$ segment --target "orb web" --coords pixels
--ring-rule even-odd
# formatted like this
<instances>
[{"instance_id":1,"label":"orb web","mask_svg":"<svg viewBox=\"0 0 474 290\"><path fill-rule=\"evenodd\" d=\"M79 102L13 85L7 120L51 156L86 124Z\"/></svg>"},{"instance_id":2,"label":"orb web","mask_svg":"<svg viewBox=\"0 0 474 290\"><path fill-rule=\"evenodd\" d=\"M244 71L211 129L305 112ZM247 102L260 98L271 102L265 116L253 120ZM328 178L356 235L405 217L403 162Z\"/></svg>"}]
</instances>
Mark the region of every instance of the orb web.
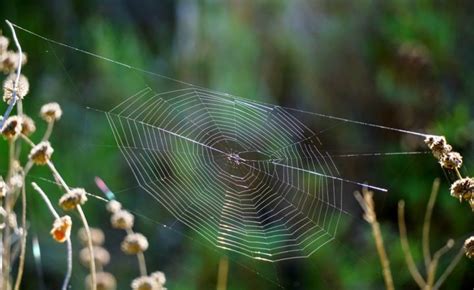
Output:
<instances>
[{"instance_id":1,"label":"orb web","mask_svg":"<svg viewBox=\"0 0 474 290\"><path fill-rule=\"evenodd\" d=\"M338 177L338 171L329 154L322 150L317 135L283 107L266 105L198 88L189 88L156 94L151 88L145 88L106 113L107 118L117 143L139 185L166 208L178 220L196 232L214 246L259 260L278 261L309 256L334 239L342 212L344 179Z\"/></svg>"}]
</instances>

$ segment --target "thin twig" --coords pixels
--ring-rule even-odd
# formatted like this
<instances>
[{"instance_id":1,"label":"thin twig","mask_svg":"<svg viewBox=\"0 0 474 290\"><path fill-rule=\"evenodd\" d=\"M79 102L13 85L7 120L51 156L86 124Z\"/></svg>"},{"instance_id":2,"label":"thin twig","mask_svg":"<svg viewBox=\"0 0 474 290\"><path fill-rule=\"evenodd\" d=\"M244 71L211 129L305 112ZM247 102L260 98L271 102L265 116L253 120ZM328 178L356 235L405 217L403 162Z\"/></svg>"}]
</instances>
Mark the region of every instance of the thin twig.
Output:
<instances>
[{"instance_id":1,"label":"thin twig","mask_svg":"<svg viewBox=\"0 0 474 290\"><path fill-rule=\"evenodd\" d=\"M431 262L430 244L430 240L429 236L430 230L431 220L433 209L439 190L440 182L439 178L436 178L433 183L429 201L426 208L423 226L422 235L422 247L426 271L428 272L428 269Z\"/></svg>"},{"instance_id":2,"label":"thin twig","mask_svg":"<svg viewBox=\"0 0 474 290\"><path fill-rule=\"evenodd\" d=\"M67 269L65 277L63 282L62 289L63 290L67 290L72 273L72 243L70 237L67 237ZM34 182L32 182L32 185L34 189L38 192L43 199L52 214L55 218L56 220L60 219L60 217L56 210L54 208L50 200L41 188Z\"/></svg>"},{"instance_id":3,"label":"thin twig","mask_svg":"<svg viewBox=\"0 0 474 290\"><path fill-rule=\"evenodd\" d=\"M386 288L388 290L393 290L395 289L392 275L390 267L390 262L384 245L383 238L381 231L380 226L377 220L374 205L372 192L364 188L362 192L363 192L363 196L358 192L354 193L356 199L364 211L364 219L370 224L372 229L372 233L375 243L377 251L382 267L382 271Z\"/></svg>"},{"instance_id":4,"label":"thin twig","mask_svg":"<svg viewBox=\"0 0 474 290\"><path fill-rule=\"evenodd\" d=\"M18 271L14 288L15 290L19 290L20 288L21 283L24 270L24 268L26 252L27 230L26 225L26 212L27 208L26 199L26 190L24 180L24 176L23 178L23 183L21 191L22 201L22 236L21 240L19 260Z\"/></svg>"},{"instance_id":5,"label":"thin twig","mask_svg":"<svg viewBox=\"0 0 474 290\"><path fill-rule=\"evenodd\" d=\"M67 269L65 277L63 282L62 289L63 290L67 290L69 285L70 279L72 275L72 243L70 237L68 237L67 240Z\"/></svg>"},{"instance_id":6,"label":"thin twig","mask_svg":"<svg viewBox=\"0 0 474 290\"><path fill-rule=\"evenodd\" d=\"M433 285L435 282L436 272L439 261L440 258L445 254L453 247L454 243L455 242L451 239L446 243L447 244L437 251L436 251L430 264L428 269L427 278L427 282L426 289L432 289Z\"/></svg>"},{"instance_id":7,"label":"thin twig","mask_svg":"<svg viewBox=\"0 0 474 290\"><path fill-rule=\"evenodd\" d=\"M410 273L415 281L422 290L425 287L426 283L415 264L409 245L406 228L404 213L404 201L400 200L398 204L398 220L400 236L400 239L405 260L408 267Z\"/></svg>"},{"instance_id":8,"label":"thin twig","mask_svg":"<svg viewBox=\"0 0 474 290\"><path fill-rule=\"evenodd\" d=\"M20 45L14 28L12 24L12 23L7 20L6 21L6 22L10 28L12 33L13 38L19 54L19 63L17 68L16 77L14 83L12 95L12 99L6 111L3 116L3 118L0 122L0 128L3 128L4 123L9 116L18 99L17 93L17 89L19 80L21 74L21 70L23 59L23 55L21 45ZM19 112L20 117L21 116L21 112Z\"/></svg>"},{"instance_id":9,"label":"thin twig","mask_svg":"<svg viewBox=\"0 0 474 290\"><path fill-rule=\"evenodd\" d=\"M137 252L137 256L139 267L141 277L142 276L147 276L147 271L145 257L143 253L144 252L139 252L138 254Z\"/></svg>"},{"instance_id":10,"label":"thin twig","mask_svg":"<svg viewBox=\"0 0 474 290\"><path fill-rule=\"evenodd\" d=\"M82 207L78 204L76 207L77 211L78 211L84 226L87 235L89 252L90 252L90 262L89 262L91 277L91 290L96 290L97 288L96 277L95 260L93 247L90 229L85 215L82 209Z\"/></svg>"},{"instance_id":11,"label":"thin twig","mask_svg":"<svg viewBox=\"0 0 474 290\"><path fill-rule=\"evenodd\" d=\"M454 269L457 265L461 259L464 255L464 248L461 246L458 252L454 258L450 263L443 273L438 279L433 287L433 290L439 289L444 282Z\"/></svg>"},{"instance_id":12,"label":"thin twig","mask_svg":"<svg viewBox=\"0 0 474 290\"><path fill-rule=\"evenodd\" d=\"M50 200L41 188L34 182L31 182L32 186L35 191L40 194L40 195L46 204L48 208L57 221L60 217L59 215L54 208Z\"/></svg>"},{"instance_id":13,"label":"thin twig","mask_svg":"<svg viewBox=\"0 0 474 290\"><path fill-rule=\"evenodd\" d=\"M49 140L50 137L52 133L54 126L54 122L55 124L54 120L50 122L48 122L47 130L46 130L44 135L42 139L42 141L46 141Z\"/></svg>"}]
</instances>

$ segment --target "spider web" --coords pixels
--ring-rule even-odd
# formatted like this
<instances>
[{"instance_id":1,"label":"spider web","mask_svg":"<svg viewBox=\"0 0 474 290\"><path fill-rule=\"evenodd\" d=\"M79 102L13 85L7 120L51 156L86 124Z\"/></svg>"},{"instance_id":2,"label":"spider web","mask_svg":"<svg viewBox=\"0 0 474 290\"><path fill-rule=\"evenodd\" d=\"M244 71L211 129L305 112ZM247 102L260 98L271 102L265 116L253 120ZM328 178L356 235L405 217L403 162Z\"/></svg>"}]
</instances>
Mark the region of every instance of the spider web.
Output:
<instances>
[{"instance_id":1,"label":"spider web","mask_svg":"<svg viewBox=\"0 0 474 290\"><path fill-rule=\"evenodd\" d=\"M106 113L107 118L118 146L129 165L139 185L165 207L177 219L215 246L259 260L278 261L309 256L334 239L343 209L343 183L359 183L341 178L329 153L320 149L321 144L315 133L283 107L266 105L194 87L156 94L151 88L143 89ZM368 186L380 190L385 189Z\"/></svg>"},{"instance_id":2,"label":"spider web","mask_svg":"<svg viewBox=\"0 0 474 290\"><path fill-rule=\"evenodd\" d=\"M127 64L44 37L14 24L15 27L42 39L49 43L91 56L126 69L127 77L132 70L139 75L141 80L147 75L186 86L185 88L157 93L148 86L105 113L117 145L125 158L139 186L165 207L177 220L186 225L215 247L234 252L254 259L273 262L310 256L335 238L342 214L347 214L344 208L344 193L352 192L347 189L343 190L346 184L369 187L375 190L386 191L386 189L349 180L340 175L332 156L323 147L318 135L333 128L315 132L296 117L296 113L302 113L341 123L347 123L425 137L425 134L258 102L210 90ZM394 152L390 153L343 154L339 157L375 156L417 153L421 152Z\"/></svg>"}]
</instances>

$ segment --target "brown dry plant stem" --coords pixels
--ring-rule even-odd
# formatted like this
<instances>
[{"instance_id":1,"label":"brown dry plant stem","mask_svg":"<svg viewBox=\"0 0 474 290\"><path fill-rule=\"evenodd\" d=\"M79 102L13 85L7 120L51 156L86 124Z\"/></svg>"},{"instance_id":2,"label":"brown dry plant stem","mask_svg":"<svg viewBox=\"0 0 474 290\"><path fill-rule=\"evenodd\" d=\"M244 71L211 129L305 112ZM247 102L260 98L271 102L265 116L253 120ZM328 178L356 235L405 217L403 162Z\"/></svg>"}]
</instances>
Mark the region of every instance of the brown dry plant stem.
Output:
<instances>
[{"instance_id":1,"label":"brown dry plant stem","mask_svg":"<svg viewBox=\"0 0 474 290\"><path fill-rule=\"evenodd\" d=\"M393 279L390 267L390 263L385 248L381 231L380 226L377 220L375 211L374 206L373 197L373 193L366 188L363 188L362 195L358 192L354 193L357 200L364 211L364 219L371 225L373 238L374 238L377 251L380 261L382 268L383 275L385 284L387 290L395 290L394 286Z\"/></svg>"},{"instance_id":2,"label":"brown dry plant stem","mask_svg":"<svg viewBox=\"0 0 474 290\"><path fill-rule=\"evenodd\" d=\"M430 241L429 237L431 222L431 218L433 210L434 205L439 191L440 181L438 177L433 181L432 189L428 203L426 208L423 226L422 233L422 247L425 265L426 269L428 269L431 262Z\"/></svg>"},{"instance_id":3,"label":"brown dry plant stem","mask_svg":"<svg viewBox=\"0 0 474 290\"><path fill-rule=\"evenodd\" d=\"M412 277L418 285L420 289L424 289L426 282L423 278L418 269L414 261L410 248L408 240L405 219L405 215L404 211L405 203L402 199L398 204L398 220L401 244L407 266L410 273Z\"/></svg>"},{"instance_id":4,"label":"brown dry plant stem","mask_svg":"<svg viewBox=\"0 0 474 290\"><path fill-rule=\"evenodd\" d=\"M20 251L18 271L14 288L15 290L19 290L20 288L21 283L23 275L25 262L26 252L27 233L26 224L26 212L27 208L26 199L26 192L25 185L24 183L21 189L22 203L22 218L21 216L22 224L22 234L20 247Z\"/></svg>"},{"instance_id":5,"label":"brown dry plant stem","mask_svg":"<svg viewBox=\"0 0 474 290\"><path fill-rule=\"evenodd\" d=\"M228 273L229 267L228 257L223 255L220 259L218 267L218 271L217 290L226 290L227 288Z\"/></svg>"},{"instance_id":6,"label":"brown dry plant stem","mask_svg":"<svg viewBox=\"0 0 474 290\"><path fill-rule=\"evenodd\" d=\"M86 217L80 205L77 205L76 208L79 214L84 227L86 232L88 242L88 246L90 254L90 262L89 267L90 265L91 283L91 290L96 290L97 288L96 272L95 261L93 246L89 225ZM55 167L53 163L49 160L48 160L47 164L51 171L52 171L53 175L59 182L66 192L69 192L70 190L69 186L66 183Z\"/></svg>"},{"instance_id":7,"label":"brown dry plant stem","mask_svg":"<svg viewBox=\"0 0 474 290\"><path fill-rule=\"evenodd\" d=\"M441 276L440 276L436 282L436 273L441 257L454 247L454 240L449 239L444 246L434 253L432 257L431 256L429 248L429 236L423 237L423 241L425 264L429 256L429 262L426 266L426 278L423 278L415 264L408 241L405 217L405 204L403 200L400 200L398 206L398 221L399 225L400 239L405 260L411 275L420 288L426 290L438 289L453 270L461 258L463 253L462 247ZM439 186L439 180L435 180L430 200L427 206L427 210L423 227L423 235L428 235L431 213L427 212L432 210L433 206L430 201L434 204Z\"/></svg>"},{"instance_id":8,"label":"brown dry plant stem","mask_svg":"<svg viewBox=\"0 0 474 290\"><path fill-rule=\"evenodd\" d=\"M17 111L20 118L23 116L23 111L21 102L21 98L18 98L17 93L23 60L23 53L14 28L12 24L7 19L6 22L11 31L14 42L19 54L19 58L18 65L16 69L16 77L13 84L13 88L12 92L13 98L0 122L0 128L2 128L13 108L18 101ZM2 285L3 289L8 289L10 286L11 256L9 243L11 231L7 225L3 234L2 273ZM24 192L24 183L21 190L22 192L22 228L20 244L20 248L21 250L18 274L15 284L15 289L18 290L20 285L23 272L24 263L26 248L26 238L27 234L26 223L26 195ZM9 145L9 159L8 180L13 172L13 166L15 159L15 141L10 140ZM5 220L9 220L14 205L14 201L10 197L6 197L4 206L6 210Z\"/></svg>"},{"instance_id":9,"label":"brown dry plant stem","mask_svg":"<svg viewBox=\"0 0 474 290\"><path fill-rule=\"evenodd\" d=\"M67 290L72 273L72 243L70 237L68 236L66 241L67 243L67 269L62 288L62 290ZM47 196L44 192L37 184L33 182L32 185L33 187L38 193L42 198L55 219L56 220L60 219L60 217L52 205L51 202Z\"/></svg>"}]
</instances>

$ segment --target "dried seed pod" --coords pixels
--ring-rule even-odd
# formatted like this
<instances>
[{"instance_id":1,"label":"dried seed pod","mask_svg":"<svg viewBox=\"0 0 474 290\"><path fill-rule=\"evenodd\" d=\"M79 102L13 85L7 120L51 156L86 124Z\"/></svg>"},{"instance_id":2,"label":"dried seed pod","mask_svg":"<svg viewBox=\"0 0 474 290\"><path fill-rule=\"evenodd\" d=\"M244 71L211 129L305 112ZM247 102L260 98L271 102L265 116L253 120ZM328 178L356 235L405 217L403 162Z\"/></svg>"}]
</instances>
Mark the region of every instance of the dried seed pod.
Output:
<instances>
[{"instance_id":1,"label":"dried seed pod","mask_svg":"<svg viewBox=\"0 0 474 290\"><path fill-rule=\"evenodd\" d=\"M54 151L49 142L47 141L43 141L32 148L28 157L31 160L37 165L45 165L51 158L51 156Z\"/></svg>"},{"instance_id":2,"label":"dried seed pod","mask_svg":"<svg viewBox=\"0 0 474 290\"><path fill-rule=\"evenodd\" d=\"M55 220L53 224L53 227L50 233L51 233L53 239L60 243L64 243L70 236L71 229L72 225L72 221L70 217L67 215Z\"/></svg>"},{"instance_id":3,"label":"dried seed pod","mask_svg":"<svg viewBox=\"0 0 474 290\"><path fill-rule=\"evenodd\" d=\"M143 235L139 233L131 233L126 236L121 244L121 248L123 252L130 255L134 255L145 251L148 249L149 244L146 237Z\"/></svg>"},{"instance_id":4,"label":"dried seed pod","mask_svg":"<svg viewBox=\"0 0 474 290\"><path fill-rule=\"evenodd\" d=\"M21 189L24 183L24 179L22 175L19 173L15 173L14 175L10 177L9 182L9 187L12 191L15 190Z\"/></svg>"},{"instance_id":5,"label":"dried seed pod","mask_svg":"<svg viewBox=\"0 0 474 290\"><path fill-rule=\"evenodd\" d=\"M111 200L107 203L106 207L107 211L109 211L111 213L115 213L121 210L122 208L121 203L115 200Z\"/></svg>"},{"instance_id":6,"label":"dried seed pod","mask_svg":"<svg viewBox=\"0 0 474 290\"><path fill-rule=\"evenodd\" d=\"M131 284L131 288L134 290L161 290L161 287L156 280L151 277L146 276L142 276L133 280Z\"/></svg>"},{"instance_id":7,"label":"dried seed pod","mask_svg":"<svg viewBox=\"0 0 474 290\"><path fill-rule=\"evenodd\" d=\"M467 177L455 181L451 186L450 191L452 197L458 198L461 202L464 198L464 200L468 201L473 197L474 193L474 178L468 177Z\"/></svg>"},{"instance_id":8,"label":"dried seed pod","mask_svg":"<svg viewBox=\"0 0 474 290\"><path fill-rule=\"evenodd\" d=\"M0 198L1 198L5 197L8 191L8 186L1 178L0 181Z\"/></svg>"},{"instance_id":9,"label":"dried seed pod","mask_svg":"<svg viewBox=\"0 0 474 290\"><path fill-rule=\"evenodd\" d=\"M56 121L60 119L62 115L62 110L59 104L55 102L51 102L53 103L48 103L42 106L40 111L40 115L42 119L49 123L52 122Z\"/></svg>"},{"instance_id":10,"label":"dried seed pod","mask_svg":"<svg viewBox=\"0 0 474 290\"><path fill-rule=\"evenodd\" d=\"M90 228L91 239L94 246L102 246L105 240L105 236L102 230L98 228ZM85 228L81 228L78 232L78 236L80 241L82 245L87 246L88 244L88 239L87 232Z\"/></svg>"},{"instance_id":11,"label":"dried seed pod","mask_svg":"<svg viewBox=\"0 0 474 290\"><path fill-rule=\"evenodd\" d=\"M6 73L12 73L18 68L20 61L20 54L16 52L12 51L6 51L5 56L2 60L1 67L3 72ZM24 53L22 53L22 66L26 64L27 62L27 55Z\"/></svg>"},{"instance_id":12,"label":"dried seed pod","mask_svg":"<svg viewBox=\"0 0 474 290\"><path fill-rule=\"evenodd\" d=\"M464 247L465 253L468 258L473 258L474 256L474 236L472 236L465 240Z\"/></svg>"},{"instance_id":13,"label":"dried seed pod","mask_svg":"<svg viewBox=\"0 0 474 290\"><path fill-rule=\"evenodd\" d=\"M79 205L83 205L87 200L86 191L82 188L73 188L67 193L62 196L59 201L59 205L61 206L63 210L68 211L73 210Z\"/></svg>"},{"instance_id":14,"label":"dried seed pod","mask_svg":"<svg viewBox=\"0 0 474 290\"><path fill-rule=\"evenodd\" d=\"M435 158L439 159L444 155L452 151L452 146L448 144L447 144L446 140L444 136L439 136L429 135L425 140L425 142L435 157Z\"/></svg>"},{"instance_id":15,"label":"dried seed pod","mask_svg":"<svg viewBox=\"0 0 474 290\"><path fill-rule=\"evenodd\" d=\"M2 35L0 35L0 54L5 54L5 53L7 50L9 43L9 39L6 37Z\"/></svg>"},{"instance_id":16,"label":"dried seed pod","mask_svg":"<svg viewBox=\"0 0 474 290\"><path fill-rule=\"evenodd\" d=\"M35 132L36 131L36 127L34 121L29 116L25 115L24 114L21 118L22 123L21 121L22 126L21 133L26 136L28 136Z\"/></svg>"},{"instance_id":17,"label":"dried seed pod","mask_svg":"<svg viewBox=\"0 0 474 290\"><path fill-rule=\"evenodd\" d=\"M16 76L15 74L11 74L4 82L3 88L4 90L3 101L9 104L10 104L13 99L13 94L15 90L15 86ZM30 88L28 79L23 75L20 75L17 86L16 91L16 97L20 99L23 99L28 93Z\"/></svg>"},{"instance_id":18,"label":"dried seed pod","mask_svg":"<svg viewBox=\"0 0 474 290\"><path fill-rule=\"evenodd\" d=\"M150 277L152 277L154 279L162 286L166 283L166 277L164 273L165 272L157 271L152 273L151 273Z\"/></svg>"},{"instance_id":19,"label":"dried seed pod","mask_svg":"<svg viewBox=\"0 0 474 290\"><path fill-rule=\"evenodd\" d=\"M100 272L96 273L96 284L97 290L115 290L117 287L117 283L115 278L111 273L103 272ZM92 283L90 275L86 276L85 283L87 289L92 289L91 285Z\"/></svg>"},{"instance_id":20,"label":"dried seed pod","mask_svg":"<svg viewBox=\"0 0 474 290\"><path fill-rule=\"evenodd\" d=\"M448 153L442 156L439 162L443 168L452 169L457 169L461 167L463 162L463 159L461 155L457 152L448 152Z\"/></svg>"},{"instance_id":21,"label":"dried seed pod","mask_svg":"<svg viewBox=\"0 0 474 290\"><path fill-rule=\"evenodd\" d=\"M132 228L134 223L134 217L131 213L126 210L121 210L119 211L114 213L111 217L111 223L113 228L126 230Z\"/></svg>"},{"instance_id":22,"label":"dried seed pod","mask_svg":"<svg viewBox=\"0 0 474 290\"><path fill-rule=\"evenodd\" d=\"M1 128L1 132L5 139L10 140L15 140L20 134L22 130L22 123L19 117L17 116L10 116L5 122L2 129Z\"/></svg>"},{"instance_id":23,"label":"dried seed pod","mask_svg":"<svg viewBox=\"0 0 474 290\"><path fill-rule=\"evenodd\" d=\"M99 265L104 266L110 263L110 255L108 251L104 248L99 246L94 246L93 249L94 254L94 258L96 265ZM80 260L83 265L83 266L88 267L90 266L90 253L89 248L83 248L80 252L79 254Z\"/></svg>"}]
</instances>

